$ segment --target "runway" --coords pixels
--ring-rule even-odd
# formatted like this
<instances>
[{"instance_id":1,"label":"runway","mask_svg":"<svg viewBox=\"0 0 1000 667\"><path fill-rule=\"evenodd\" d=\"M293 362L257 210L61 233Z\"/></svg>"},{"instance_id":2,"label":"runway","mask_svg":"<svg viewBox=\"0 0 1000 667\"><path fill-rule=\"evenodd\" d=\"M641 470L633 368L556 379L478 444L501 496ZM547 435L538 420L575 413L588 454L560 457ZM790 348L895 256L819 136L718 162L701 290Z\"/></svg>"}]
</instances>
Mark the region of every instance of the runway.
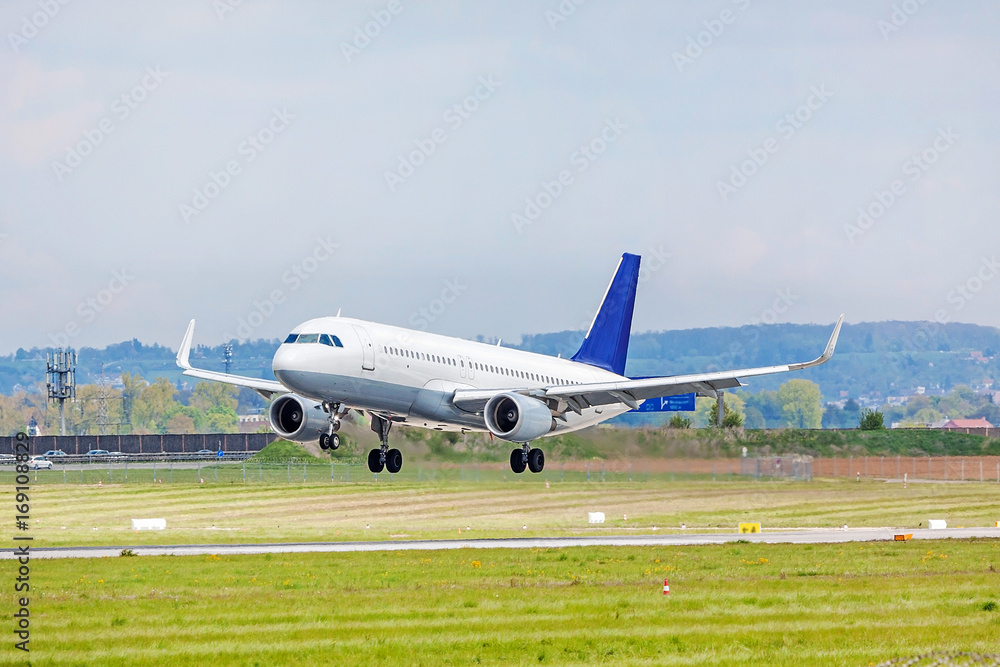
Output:
<instances>
[{"instance_id":1,"label":"runway","mask_svg":"<svg viewBox=\"0 0 1000 667\"><path fill-rule=\"evenodd\" d=\"M892 541L895 534L912 533L912 540L987 538L1000 539L1000 528L959 528L936 530L918 529L859 528L855 529L813 529L766 531L759 534L718 533L579 537L535 537L494 539L398 540L392 541L238 544L164 545L155 546L133 545L90 547L52 547L31 548L30 553L33 558L91 558L118 557L123 549L130 549L138 556L156 556L235 555L291 553L389 551L459 549L488 549L565 548L591 546L657 546L668 547L719 544L741 540L756 543L781 543L804 544ZM8 549L1 552L0 559L15 558L14 550Z\"/></svg>"}]
</instances>

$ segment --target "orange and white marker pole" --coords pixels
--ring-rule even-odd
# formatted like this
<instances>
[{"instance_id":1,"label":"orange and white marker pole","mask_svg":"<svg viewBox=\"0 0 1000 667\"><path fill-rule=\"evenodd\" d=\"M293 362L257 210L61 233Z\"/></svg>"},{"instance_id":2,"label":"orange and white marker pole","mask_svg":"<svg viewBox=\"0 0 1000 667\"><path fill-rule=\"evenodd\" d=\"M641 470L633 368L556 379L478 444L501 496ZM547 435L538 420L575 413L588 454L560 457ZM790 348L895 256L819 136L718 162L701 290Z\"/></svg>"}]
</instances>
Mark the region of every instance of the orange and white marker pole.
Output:
<instances>
[{"instance_id":1,"label":"orange and white marker pole","mask_svg":"<svg viewBox=\"0 0 1000 667\"><path fill-rule=\"evenodd\" d=\"M670 591L669 590L669 583L667 579L664 580L663 590L663 594L665 595L669 595Z\"/></svg>"}]
</instances>

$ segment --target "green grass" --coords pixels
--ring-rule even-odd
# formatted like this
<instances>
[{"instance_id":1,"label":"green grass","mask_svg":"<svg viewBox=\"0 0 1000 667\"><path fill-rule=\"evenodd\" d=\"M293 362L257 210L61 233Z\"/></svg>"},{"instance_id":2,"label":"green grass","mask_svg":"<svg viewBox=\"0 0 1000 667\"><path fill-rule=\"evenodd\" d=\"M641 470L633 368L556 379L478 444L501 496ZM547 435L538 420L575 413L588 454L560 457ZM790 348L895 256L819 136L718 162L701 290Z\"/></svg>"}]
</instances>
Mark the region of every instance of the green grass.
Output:
<instances>
[{"instance_id":1,"label":"green grass","mask_svg":"<svg viewBox=\"0 0 1000 667\"><path fill-rule=\"evenodd\" d=\"M993 571L1000 560L1000 542L995 540L809 545L732 544L681 548L577 548L553 550L489 550L200 557L152 557L33 561L31 665L91 665L474 664L481 663L528 664L864 665L935 650L995 652L1000 644L1000 575ZM0 560L0 576L9 582L15 564ZM671 596L661 595L663 578L670 578ZM0 660L16 660L8 646Z\"/></svg>"},{"instance_id":2,"label":"green grass","mask_svg":"<svg viewBox=\"0 0 1000 667\"><path fill-rule=\"evenodd\" d=\"M281 483L178 483L171 484L37 485L31 490L32 532L37 546L59 546L454 538L461 537L615 535L679 532L682 521L690 531L734 531L740 521L761 521L765 530L800 527L917 527L931 518L946 518L951 526L992 526L1000 517L997 483L911 484L905 490L901 484L839 479L797 483L772 481L599 483L581 481L546 484L541 478L522 476L510 481L394 483L381 476L378 483L295 482L285 483L286 468L280 469ZM167 531L131 532L131 518L167 518ZM12 485L0 485L0 503L10 508L14 503ZM587 511L604 511L608 519L604 525L588 525Z\"/></svg>"},{"instance_id":3,"label":"green grass","mask_svg":"<svg viewBox=\"0 0 1000 667\"><path fill-rule=\"evenodd\" d=\"M969 456L1000 455L1000 438L928 429L888 429L879 431L778 429L774 430L741 430L646 428L618 428L605 425L562 436L540 439L537 444L544 449L551 460L584 460L593 458L738 457L745 445L752 455L782 455L792 453L819 456ZM408 457L419 456L455 461L504 461L511 447L500 441L490 441L487 435L479 434L458 435L437 433L421 429L401 427L394 430L394 446L399 446ZM359 455L378 444L372 433L359 430L352 424L349 430L359 443L350 451Z\"/></svg>"},{"instance_id":4,"label":"green grass","mask_svg":"<svg viewBox=\"0 0 1000 667\"><path fill-rule=\"evenodd\" d=\"M789 429L773 431L747 431L745 438L750 443L747 447L756 449L766 447L775 454L792 452L823 456L869 455L932 456L971 456L1000 455L1000 439L976 435L929 429L889 429L877 431L841 430L805 430Z\"/></svg>"},{"instance_id":5,"label":"green grass","mask_svg":"<svg viewBox=\"0 0 1000 667\"><path fill-rule=\"evenodd\" d=\"M824 457L841 456L1000 456L1000 438L928 429L888 429L880 431L779 429L767 430L624 428L603 425L568 434L541 439L536 444L545 450L548 461L578 461L598 459L691 458L734 458L740 456L745 445L751 456L801 454ZM480 433L457 434L397 425L392 432L392 446L402 450L408 463L424 460L460 463L483 462L506 462L512 445ZM368 450L378 446L378 440L364 421L351 418L341 430L342 446L332 457L337 462L365 463ZM294 444L287 449L289 457L315 456L328 461L329 455L311 443L304 448ZM276 453L289 444L278 441L267 448Z\"/></svg>"}]
</instances>

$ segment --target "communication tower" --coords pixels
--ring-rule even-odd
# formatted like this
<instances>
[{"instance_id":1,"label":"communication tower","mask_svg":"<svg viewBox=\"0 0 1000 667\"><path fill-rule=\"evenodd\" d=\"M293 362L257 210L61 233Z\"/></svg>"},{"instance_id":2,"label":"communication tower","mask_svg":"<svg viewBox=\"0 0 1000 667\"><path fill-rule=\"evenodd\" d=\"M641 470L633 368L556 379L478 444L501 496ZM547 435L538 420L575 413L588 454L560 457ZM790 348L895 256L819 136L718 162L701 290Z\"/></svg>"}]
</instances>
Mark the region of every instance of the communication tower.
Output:
<instances>
[{"instance_id":1,"label":"communication tower","mask_svg":"<svg viewBox=\"0 0 1000 667\"><path fill-rule=\"evenodd\" d=\"M47 353L46 357L47 369L47 399L59 402L60 428L60 435L66 436L65 413L65 400L75 400L75 391L76 387L75 376L77 361L77 353L71 350L62 350L54 353Z\"/></svg>"}]
</instances>

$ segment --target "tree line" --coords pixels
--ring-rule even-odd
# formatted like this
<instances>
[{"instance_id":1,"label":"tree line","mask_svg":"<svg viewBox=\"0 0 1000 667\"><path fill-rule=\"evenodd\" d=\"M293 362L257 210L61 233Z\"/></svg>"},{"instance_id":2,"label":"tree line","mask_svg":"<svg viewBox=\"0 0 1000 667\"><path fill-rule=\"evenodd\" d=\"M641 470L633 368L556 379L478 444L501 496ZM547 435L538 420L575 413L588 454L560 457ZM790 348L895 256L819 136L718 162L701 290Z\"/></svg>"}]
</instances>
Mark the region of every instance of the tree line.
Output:
<instances>
[{"instance_id":1,"label":"tree line","mask_svg":"<svg viewBox=\"0 0 1000 667\"><path fill-rule=\"evenodd\" d=\"M190 389L180 389L164 377L159 377L150 383L140 376L127 373L122 374L120 388L85 383L77 386L76 400L65 404L66 429L68 435L198 433L230 433L238 431L238 409L240 390L230 385L211 382L199 382ZM59 434L59 405L47 401L44 384L31 391L21 390L10 396L0 395L0 432L10 435L26 430L33 419L42 435Z\"/></svg>"}]
</instances>

